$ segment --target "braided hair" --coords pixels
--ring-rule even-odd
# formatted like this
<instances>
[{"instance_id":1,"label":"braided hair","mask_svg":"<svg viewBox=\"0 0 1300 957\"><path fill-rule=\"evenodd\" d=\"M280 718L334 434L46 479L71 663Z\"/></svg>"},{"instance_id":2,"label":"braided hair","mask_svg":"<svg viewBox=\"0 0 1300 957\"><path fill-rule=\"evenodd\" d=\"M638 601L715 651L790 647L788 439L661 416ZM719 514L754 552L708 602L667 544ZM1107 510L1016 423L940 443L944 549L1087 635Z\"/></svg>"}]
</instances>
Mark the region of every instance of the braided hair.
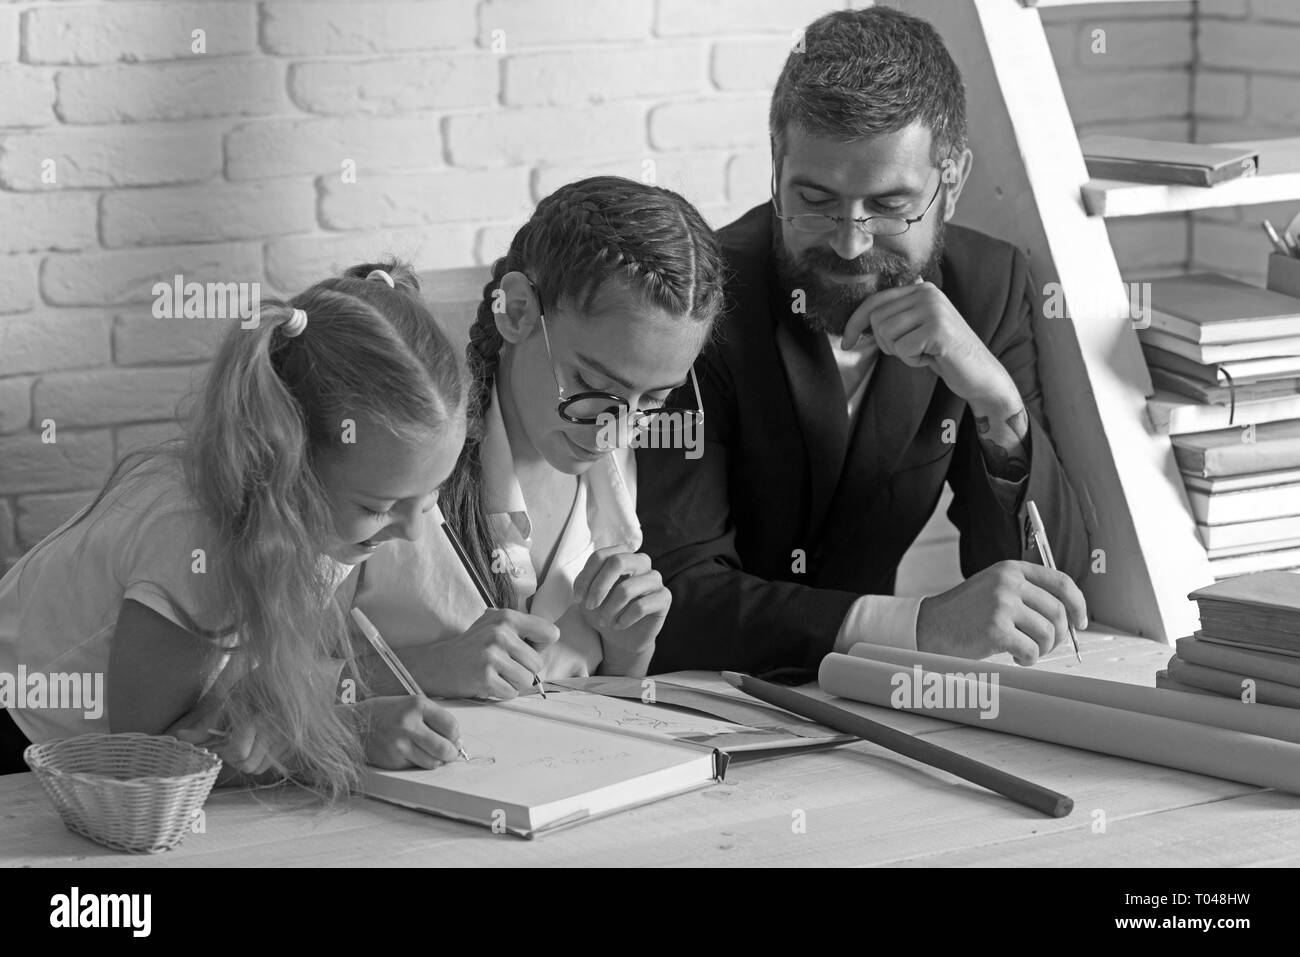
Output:
<instances>
[{"instance_id":1,"label":"braided hair","mask_svg":"<svg viewBox=\"0 0 1300 957\"><path fill-rule=\"evenodd\" d=\"M467 441L441 497L444 514L460 531L471 558L483 574L494 602L504 607L515 603L511 579L493 567L494 541L481 500L481 450L484 418L491 400L503 342L493 313L500 281L508 272L519 271L530 277L545 308L562 302L589 312L605 284L614 281L639 295L645 302L672 315L712 324L723 305L723 261L718 243L702 216L689 201L671 190L613 176L598 176L567 184L542 200L528 222L517 232L506 254L495 262L471 328L467 356L471 387L467 408Z\"/></svg>"}]
</instances>

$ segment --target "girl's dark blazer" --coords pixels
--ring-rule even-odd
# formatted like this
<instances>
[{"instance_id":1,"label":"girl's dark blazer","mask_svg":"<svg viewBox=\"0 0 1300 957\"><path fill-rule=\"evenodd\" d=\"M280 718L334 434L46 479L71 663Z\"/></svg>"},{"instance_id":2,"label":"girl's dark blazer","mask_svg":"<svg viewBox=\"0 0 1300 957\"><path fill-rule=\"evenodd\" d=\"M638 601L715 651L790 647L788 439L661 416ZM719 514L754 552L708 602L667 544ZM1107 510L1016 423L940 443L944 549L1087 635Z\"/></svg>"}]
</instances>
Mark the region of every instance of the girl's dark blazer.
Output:
<instances>
[{"instance_id":1,"label":"girl's dark blazer","mask_svg":"<svg viewBox=\"0 0 1300 957\"><path fill-rule=\"evenodd\" d=\"M757 207L719 232L729 270L727 313L696 366L705 408L703 455L691 460L679 450L638 450L638 511L648 552L673 594L672 609L658 638L652 673L687 669L731 669L760 673L781 668L815 669L832 646L849 606L862 594L892 594L899 562L935 509L946 480L955 494L948 515L960 532L960 564L965 577L1003 559L1040 560L1023 540L1024 502L1033 500L1042 514L1058 566L1078 581L1088 570L1089 542L1083 516L1052 445L1043 410L1033 334L1043 294L1030 277L1026 258L1014 245L950 224L938 272L929 276L1012 375L1030 412L1031 465L1013 512L1000 503L986 470L971 411L934 373L881 354L854 427L850 428L842 384L826 335L810 331L791 310L793 297L776 282L771 250L774 221L770 203Z\"/></svg>"}]
</instances>

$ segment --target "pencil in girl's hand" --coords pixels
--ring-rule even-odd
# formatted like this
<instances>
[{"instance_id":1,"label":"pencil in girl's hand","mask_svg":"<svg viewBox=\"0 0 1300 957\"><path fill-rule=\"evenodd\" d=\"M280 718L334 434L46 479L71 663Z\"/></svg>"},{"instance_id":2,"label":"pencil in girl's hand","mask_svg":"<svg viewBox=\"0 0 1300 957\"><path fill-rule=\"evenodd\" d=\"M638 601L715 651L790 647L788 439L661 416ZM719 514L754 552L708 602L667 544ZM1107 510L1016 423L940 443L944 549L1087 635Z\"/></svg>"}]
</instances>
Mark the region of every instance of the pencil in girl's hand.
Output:
<instances>
[{"instance_id":1,"label":"pencil in girl's hand","mask_svg":"<svg viewBox=\"0 0 1300 957\"><path fill-rule=\"evenodd\" d=\"M353 607L350 613L359 628L380 657L409 694L420 697L426 697L416 681L380 634L378 630L363 612L358 607ZM463 747L457 744L458 755L467 762L469 758Z\"/></svg>"},{"instance_id":2,"label":"pencil in girl's hand","mask_svg":"<svg viewBox=\"0 0 1300 957\"><path fill-rule=\"evenodd\" d=\"M453 550L473 582L481 598L488 609L494 609L498 607L491 597L486 583L482 578L453 530L439 509L438 516L441 520L441 526ZM534 686L538 688L540 694L543 699L547 698L546 690L538 674L534 674Z\"/></svg>"},{"instance_id":3,"label":"pencil in girl's hand","mask_svg":"<svg viewBox=\"0 0 1300 957\"><path fill-rule=\"evenodd\" d=\"M350 614L366 638L409 695L424 696L414 678L384 640L376 628L359 608L353 607Z\"/></svg>"}]
</instances>

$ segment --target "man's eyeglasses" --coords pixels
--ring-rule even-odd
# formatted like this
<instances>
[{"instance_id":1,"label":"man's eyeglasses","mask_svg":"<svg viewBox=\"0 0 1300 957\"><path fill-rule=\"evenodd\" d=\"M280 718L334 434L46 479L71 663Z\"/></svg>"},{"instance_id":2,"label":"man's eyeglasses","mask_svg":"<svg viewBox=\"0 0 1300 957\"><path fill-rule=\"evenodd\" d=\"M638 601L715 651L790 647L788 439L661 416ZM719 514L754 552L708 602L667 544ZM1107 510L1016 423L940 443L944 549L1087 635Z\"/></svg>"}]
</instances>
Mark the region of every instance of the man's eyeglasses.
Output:
<instances>
[{"instance_id":1,"label":"man's eyeglasses","mask_svg":"<svg viewBox=\"0 0 1300 957\"><path fill-rule=\"evenodd\" d=\"M874 236L892 236L904 234L911 226L920 221L928 214L944 184L942 173L933 195L923 211L914 217L908 218L880 215L857 218L851 218L818 213L782 215L777 190L777 171L774 164L772 183L772 197L777 218L790 224L796 231L808 234L826 234L834 231L845 221L853 222L856 228Z\"/></svg>"},{"instance_id":2,"label":"man's eyeglasses","mask_svg":"<svg viewBox=\"0 0 1300 957\"><path fill-rule=\"evenodd\" d=\"M658 421L685 428L689 421L697 428L702 426L704 414L701 394L693 366L688 373L695 394L696 408L662 406L649 410L633 409L625 397L612 393L600 391L582 391L567 396L550 346L544 311L540 311L540 322L558 393L558 414L564 421L579 425L604 425L626 421L631 430L648 430Z\"/></svg>"}]
</instances>

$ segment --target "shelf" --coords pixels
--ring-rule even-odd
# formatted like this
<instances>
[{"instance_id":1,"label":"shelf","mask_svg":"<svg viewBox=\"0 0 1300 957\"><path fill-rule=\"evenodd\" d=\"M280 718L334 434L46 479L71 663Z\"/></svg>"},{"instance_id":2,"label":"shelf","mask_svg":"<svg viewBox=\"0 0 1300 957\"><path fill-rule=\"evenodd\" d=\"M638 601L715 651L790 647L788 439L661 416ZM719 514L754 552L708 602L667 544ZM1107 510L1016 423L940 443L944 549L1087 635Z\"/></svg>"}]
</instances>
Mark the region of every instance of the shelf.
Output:
<instances>
[{"instance_id":1,"label":"shelf","mask_svg":"<svg viewBox=\"0 0 1300 957\"><path fill-rule=\"evenodd\" d=\"M1254 149L1260 154L1260 174L1207 187L1139 183L1102 179L1089 180L1082 188L1083 204L1089 215L1117 218L1212 208L1251 205L1300 199L1300 137L1294 138L1214 144L1228 147Z\"/></svg>"},{"instance_id":2,"label":"shelf","mask_svg":"<svg viewBox=\"0 0 1300 957\"><path fill-rule=\"evenodd\" d=\"M1021 0L1022 4L1027 7L1045 8L1069 6L1098 5L1105 4L1113 5L1117 0ZM1186 0L1142 0L1142 2L1186 2Z\"/></svg>"}]
</instances>

